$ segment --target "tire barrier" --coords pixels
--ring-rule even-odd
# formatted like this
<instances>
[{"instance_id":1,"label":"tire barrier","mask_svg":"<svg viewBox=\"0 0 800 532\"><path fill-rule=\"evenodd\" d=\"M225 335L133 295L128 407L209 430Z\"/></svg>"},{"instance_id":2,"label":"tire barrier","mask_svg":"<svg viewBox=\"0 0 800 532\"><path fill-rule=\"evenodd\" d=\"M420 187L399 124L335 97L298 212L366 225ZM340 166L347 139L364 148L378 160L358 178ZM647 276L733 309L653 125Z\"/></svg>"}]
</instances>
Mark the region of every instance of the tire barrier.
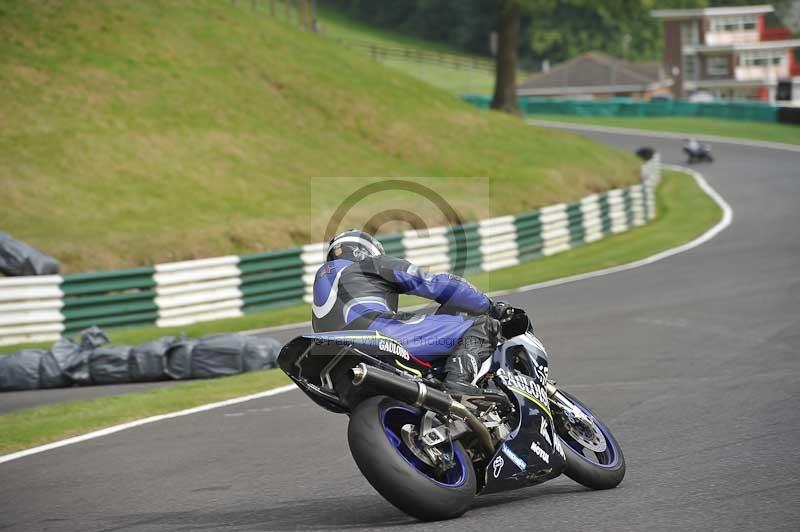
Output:
<instances>
[{"instance_id":1,"label":"tire barrier","mask_svg":"<svg viewBox=\"0 0 800 532\"><path fill-rule=\"evenodd\" d=\"M204 379L231 375L275 367L282 344L275 339L241 334L222 334L206 336L195 340L184 337L166 337L136 346L111 345L100 328L93 327L83 332L79 344L68 338L61 338L49 349L26 349L0 358L0 392L92 385L114 384L166 380Z\"/></svg>"},{"instance_id":2,"label":"tire barrier","mask_svg":"<svg viewBox=\"0 0 800 532\"><path fill-rule=\"evenodd\" d=\"M180 326L202 321L236 317L277 307L311 301L314 274L323 262L325 243L316 243L299 247L241 256L229 256L161 264L151 267L61 276L23 277L0 279L0 345L56 340L63 334L72 334L90 327ZM450 271L461 274L496 270L558 253L643 224L655 217L655 190L660 174L660 158L656 154L641 166L642 183L521 214L502 216L452 227L437 227L379 236L388 254L406 258L431 271Z\"/></svg>"},{"instance_id":3,"label":"tire barrier","mask_svg":"<svg viewBox=\"0 0 800 532\"><path fill-rule=\"evenodd\" d=\"M519 103L521 111L526 115L555 114L581 116L648 117L682 116L689 117L708 117L741 120L772 122L779 122L779 108L764 102L714 102L702 103L677 100L671 101L645 101L622 98L607 100L570 100L521 97ZM481 108L488 108L492 98L484 95L463 95L462 100Z\"/></svg>"}]
</instances>

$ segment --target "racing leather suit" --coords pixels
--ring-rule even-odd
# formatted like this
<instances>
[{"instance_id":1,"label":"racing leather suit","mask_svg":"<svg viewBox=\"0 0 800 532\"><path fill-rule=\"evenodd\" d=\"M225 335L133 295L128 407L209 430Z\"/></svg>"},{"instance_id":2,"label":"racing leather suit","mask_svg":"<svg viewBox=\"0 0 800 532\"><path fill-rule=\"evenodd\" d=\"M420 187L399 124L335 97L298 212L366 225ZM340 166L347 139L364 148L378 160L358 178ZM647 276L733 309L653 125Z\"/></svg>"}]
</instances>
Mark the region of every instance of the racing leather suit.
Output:
<instances>
[{"instance_id":1,"label":"racing leather suit","mask_svg":"<svg viewBox=\"0 0 800 532\"><path fill-rule=\"evenodd\" d=\"M384 255L357 260L336 259L325 263L316 273L313 290L312 326L315 332L354 329L376 330L399 341L414 358L424 361L450 354L446 367L449 381L468 382L477 372L480 363L494 352L500 323L486 315L492 308L492 301L464 279L452 274L430 274L408 261ZM398 294L409 294L423 297L438 302L450 311L467 312L471 317L448 314L417 314L398 311Z\"/></svg>"}]
</instances>

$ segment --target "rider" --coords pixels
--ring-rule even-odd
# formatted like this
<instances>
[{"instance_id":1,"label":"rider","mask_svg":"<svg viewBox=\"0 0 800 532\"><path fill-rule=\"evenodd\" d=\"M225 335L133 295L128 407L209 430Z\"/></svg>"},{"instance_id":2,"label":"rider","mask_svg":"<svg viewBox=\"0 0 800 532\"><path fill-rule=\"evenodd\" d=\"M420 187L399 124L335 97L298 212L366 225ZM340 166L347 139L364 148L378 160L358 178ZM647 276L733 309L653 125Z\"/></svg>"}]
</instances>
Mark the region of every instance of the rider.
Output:
<instances>
[{"instance_id":1,"label":"rider","mask_svg":"<svg viewBox=\"0 0 800 532\"><path fill-rule=\"evenodd\" d=\"M685 149L692 153L699 153L701 150L701 145L694 137L685 139Z\"/></svg>"},{"instance_id":2,"label":"rider","mask_svg":"<svg viewBox=\"0 0 800 532\"><path fill-rule=\"evenodd\" d=\"M315 333L349 329L376 330L399 341L413 357L425 364L424 358L447 354L445 388L453 394L476 394L480 391L472 382L481 363L493 353L500 329L499 322L491 316L498 316L503 304L494 304L488 297L462 278L449 273L431 274L405 260L384 255L382 243L368 233L354 229L338 234L329 242L326 261L316 273L313 290L312 325ZM467 312L470 317L448 314L416 314L398 311L398 294L412 294L436 301L452 312Z\"/></svg>"}]
</instances>

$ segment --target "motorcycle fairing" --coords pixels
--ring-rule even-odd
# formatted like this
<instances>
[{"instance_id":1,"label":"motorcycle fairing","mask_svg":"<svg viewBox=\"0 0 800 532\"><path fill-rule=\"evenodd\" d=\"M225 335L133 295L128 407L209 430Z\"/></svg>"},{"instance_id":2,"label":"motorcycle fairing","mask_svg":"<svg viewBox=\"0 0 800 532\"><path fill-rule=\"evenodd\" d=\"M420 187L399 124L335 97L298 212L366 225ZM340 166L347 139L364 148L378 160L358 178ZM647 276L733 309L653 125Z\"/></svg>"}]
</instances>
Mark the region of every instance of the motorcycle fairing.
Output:
<instances>
[{"instance_id":1,"label":"motorcycle fairing","mask_svg":"<svg viewBox=\"0 0 800 532\"><path fill-rule=\"evenodd\" d=\"M337 413L345 413L350 411L353 397L342 396L342 391L352 389L346 371L361 362L395 373L403 373L417 377L428 375L433 369L429 363L416 359L408 353L398 341L377 331L369 330L354 330L322 333L314 333L296 337L284 346L278 358L278 365L313 401L324 408Z\"/></svg>"},{"instance_id":2,"label":"motorcycle fairing","mask_svg":"<svg viewBox=\"0 0 800 532\"><path fill-rule=\"evenodd\" d=\"M480 493L489 493L524 487L540 483L560 475L565 466L565 458L553 423L545 386L548 375L548 358L542 344L529 332L505 342L493 355L490 373L495 383L513 397L518 407L518 423L516 427L487 463L485 470L485 485Z\"/></svg>"}]
</instances>

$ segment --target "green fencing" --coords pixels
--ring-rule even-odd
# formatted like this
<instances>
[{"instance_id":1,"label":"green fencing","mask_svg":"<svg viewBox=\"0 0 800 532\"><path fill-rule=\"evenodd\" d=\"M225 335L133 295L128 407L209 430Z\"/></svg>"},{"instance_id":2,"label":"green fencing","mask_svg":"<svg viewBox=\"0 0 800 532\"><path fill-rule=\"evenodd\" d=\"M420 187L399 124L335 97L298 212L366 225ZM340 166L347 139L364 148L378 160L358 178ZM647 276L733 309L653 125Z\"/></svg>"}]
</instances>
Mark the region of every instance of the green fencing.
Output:
<instances>
[{"instance_id":1,"label":"green fencing","mask_svg":"<svg viewBox=\"0 0 800 532\"><path fill-rule=\"evenodd\" d=\"M552 115L557 114L581 116L648 117L683 116L688 117L705 117L772 122L778 122L778 108L767 103L755 102L720 102L698 103L683 101L645 101L626 99L596 100L571 100L536 98L519 98L520 108L527 115ZM488 108L492 98L482 95L465 95L461 97L467 102L482 108Z\"/></svg>"},{"instance_id":2,"label":"green fencing","mask_svg":"<svg viewBox=\"0 0 800 532\"><path fill-rule=\"evenodd\" d=\"M453 271L463 274L475 273L481 270L481 260L479 226L479 222L469 222L458 226L452 227L448 227L447 233L448 243L448 257Z\"/></svg>"},{"instance_id":3,"label":"green fencing","mask_svg":"<svg viewBox=\"0 0 800 532\"><path fill-rule=\"evenodd\" d=\"M154 325L158 317L158 310L155 299L156 295L155 288L154 267L140 268L105 272L77 274L64 276L61 286L64 304L62 311L64 318L64 329L67 334L73 333L94 325L111 328L112 327Z\"/></svg>"},{"instance_id":4,"label":"green fencing","mask_svg":"<svg viewBox=\"0 0 800 532\"><path fill-rule=\"evenodd\" d=\"M301 257L301 248L286 249L242 256L239 263L239 268L241 272L241 288L243 305L242 309L245 313L262 311L267 309L302 301L305 288L303 278L303 261Z\"/></svg>"},{"instance_id":5,"label":"green fencing","mask_svg":"<svg viewBox=\"0 0 800 532\"><path fill-rule=\"evenodd\" d=\"M520 263L536 259L542 256L542 251L544 244L544 240L541 233L542 224L540 220L540 214L538 210L517 215L514 218L514 224L516 228L516 242L518 249Z\"/></svg>"}]
</instances>

